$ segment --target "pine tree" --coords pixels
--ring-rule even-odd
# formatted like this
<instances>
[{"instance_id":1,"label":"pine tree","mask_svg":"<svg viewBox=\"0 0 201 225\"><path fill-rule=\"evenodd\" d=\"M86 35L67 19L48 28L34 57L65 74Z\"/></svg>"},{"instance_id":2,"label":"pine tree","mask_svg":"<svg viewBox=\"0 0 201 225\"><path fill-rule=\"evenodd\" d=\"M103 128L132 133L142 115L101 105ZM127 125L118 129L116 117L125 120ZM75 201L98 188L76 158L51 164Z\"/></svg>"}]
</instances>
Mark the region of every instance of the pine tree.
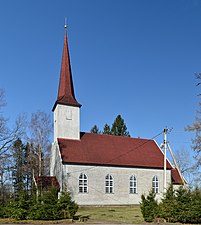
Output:
<instances>
[{"instance_id":1,"label":"pine tree","mask_svg":"<svg viewBox=\"0 0 201 225\"><path fill-rule=\"evenodd\" d=\"M182 223L186 223L190 222L190 218L191 204L191 194L190 190L185 189L182 187L180 187L176 192L176 200L177 206L176 204L175 211L176 211L175 216L177 221Z\"/></svg>"},{"instance_id":2,"label":"pine tree","mask_svg":"<svg viewBox=\"0 0 201 225\"><path fill-rule=\"evenodd\" d=\"M147 222L153 222L154 219L158 216L159 212L159 207L156 200L155 199L155 193L152 191L151 190L146 198L143 194L141 197L141 201L142 200L140 204L141 211L144 219Z\"/></svg>"},{"instance_id":3,"label":"pine tree","mask_svg":"<svg viewBox=\"0 0 201 225\"><path fill-rule=\"evenodd\" d=\"M19 193L23 191L24 189L24 183L25 175L24 171L25 157L25 147L20 139L17 139L14 143L12 149L14 163L12 173L14 190L14 194L15 198L19 195Z\"/></svg>"},{"instance_id":4,"label":"pine tree","mask_svg":"<svg viewBox=\"0 0 201 225\"><path fill-rule=\"evenodd\" d=\"M103 132L101 133L105 134L109 134L110 136L111 132L111 128L110 127L107 123L104 125Z\"/></svg>"},{"instance_id":5,"label":"pine tree","mask_svg":"<svg viewBox=\"0 0 201 225\"><path fill-rule=\"evenodd\" d=\"M94 125L91 129L90 131L91 133L100 134L102 132L100 132L98 127L96 126L98 125Z\"/></svg>"},{"instance_id":6,"label":"pine tree","mask_svg":"<svg viewBox=\"0 0 201 225\"><path fill-rule=\"evenodd\" d=\"M123 118L122 119L121 115L118 115L115 120L113 124L112 123L111 133L112 135L121 136L126 136L130 137L130 135L128 131L127 132L127 128Z\"/></svg>"},{"instance_id":7,"label":"pine tree","mask_svg":"<svg viewBox=\"0 0 201 225\"><path fill-rule=\"evenodd\" d=\"M23 220L27 218L29 207L29 202L27 198L27 195L25 191L20 191L18 194L17 198L10 201L9 205L6 208L6 213L5 213L7 218L13 218L19 220Z\"/></svg>"},{"instance_id":8,"label":"pine tree","mask_svg":"<svg viewBox=\"0 0 201 225\"><path fill-rule=\"evenodd\" d=\"M192 204L191 203L190 219L190 223L194 223L201 224L201 189L200 191L197 187L191 194Z\"/></svg>"},{"instance_id":9,"label":"pine tree","mask_svg":"<svg viewBox=\"0 0 201 225\"><path fill-rule=\"evenodd\" d=\"M176 199L176 194L174 190L172 185L170 185L170 186L164 194L162 201L159 206L160 206L160 217L165 219L166 221L171 222L176 222L176 217L175 213L177 204Z\"/></svg>"},{"instance_id":10,"label":"pine tree","mask_svg":"<svg viewBox=\"0 0 201 225\"><path fill-rule=\"evenodd\" d=\"M50 189L47 191L42 191L40 196L36 202L33 206L31 206L29 215L28 216L29 219L34 219L38 220L39 219L44 220L48 220L61 219L62 217L62 213L59 211L58 206L58 194L56 189Z\"/></svg>"},{"instance_id":11,"label":"pine tree","mask_svg":"<svg viewBox=\"0 0 201 225\"><path fill-rule=\"evenodd\" d=\"M73 201L72 200L70 194L71 193L64 191L66 192L62 192L60 197L58 201L58 205L59 209L63 214L63 218L65 219L68 218L72 218L76 213L78 209L78 205Z\"/></svg>"}]
</instances>

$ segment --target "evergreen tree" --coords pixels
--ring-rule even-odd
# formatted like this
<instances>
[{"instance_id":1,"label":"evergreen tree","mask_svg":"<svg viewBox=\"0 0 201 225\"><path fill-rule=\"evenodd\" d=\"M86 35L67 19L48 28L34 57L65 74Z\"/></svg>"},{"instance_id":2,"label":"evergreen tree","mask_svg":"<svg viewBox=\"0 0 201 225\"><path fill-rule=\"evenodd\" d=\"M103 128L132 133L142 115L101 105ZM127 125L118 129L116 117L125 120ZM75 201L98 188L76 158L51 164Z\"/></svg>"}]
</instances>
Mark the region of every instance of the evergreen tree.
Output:
<instances>
[{"instance_id":1,"label":"evergreen tree","mask_svg":"<svg viewBox=\"0 0 201 225\"><path fill-rule=\"evenodd\" d=\"M17 139L14 143L12 148L13 158L13 167L12 174L14 190L14 194L15 198L19 195L19 193L23 191L24 189L24 183L25 175L24 171L25 157L25 147L20 139Z\"/></svg>"},{"instance_id":2,"label":"evergreen tree","mask_svg":"<svg viewBox=\"0 0 201 225\"><path fill-rule=\"evenodd\" d=\"M201 222L201 190L197 189L193 191L193 192L187 189L185 189L181 186L178 190L174 190L172 186L170 186L163 198L162 201L159 206L160 213L159 214L161 218L163 218L169 222L191 223L195 223L200 224Z\"/></svg>"},{"instance_id":3,"label":"evergreen tree","mask_svg":"<svg viewBox=\"0 0 201 225\"><path fill-rule=\"evenodd\" d=\"M13 218L19 220L23 220L27 218L28 213L30 204L27 198L26 192L25 191L21 191L18 194L17 198L14 199L10 201L10 202L5 209L5 217L9 218Z\"/></svg>"},{"instance_id":4,"label":"evergreen tree","mask_svg":"<svg viewBox=\"0 0 201 225\"><path fill-rule=\"evenodd\" d=\"M159 207L156 200L155 199L155 193L152 191L151 190L146 198L143 194L141 197L141 201L142 200L140 204L141 211L144 219L147 222L153 222L154 219L158 216L159 212Z\"/></svg>"},{"instance_id":5,"label":"evergreen tree","mask_svg":"<svg viewBox=\"0 0 201 225\"><path fill-rule=\"evenodd\" d=\"M72 218L76 213L78 209L78 205L73 201L72 200L69 192L62 192L60 197L58 201L58 205L59 209L63 214L63 218L65 219L68 218Z\"/></svg>"},{"instance_id":6,"label":"evergreen tree","mask_svg":"<svg viewBox=\"0 0 201 225\"><path fill-rule=\"evenodd\" d=\"M103 132L101 133L105 134L109 134L110 136L111 132L111 128L110 127L107 123L104 125Z\"/></svg>"},{"instance_id":7,"label":"evergreen tree","mask_svg":"<svg viewBox=\"0 0 201 225\"><path fill-rule=\"evenodd\" d=\"M58 194L56 189L49 189L51 190L41 192L41 195L37 202L31 207L30 212L28 216L29 219L41 219L45 220L56 219L62 219L71 218L74 216L78 209L78 205L73 201L72 200L70 194L67 192L62 192L60 197L58 200Z\"/></svg>"},{"instance_id":8,"label":"evergreen tree","mask_svg":"<svg viewBox=\"0 0 201 225\"><path fill-rule=\"evenodd\" d=\"M175 208L176 208L176 214L175 212L176 221L179 222L186 223L190 222L190 215L191 207L192 203L191 194L190 190L185 189L181 186L176 192L176 204L177 204Z\"/></svg>"},{"instance_id":9,"label":"evergreen tree","mask_svg":"<svg viewBox=\"0 0 201 225\"><path fill-rule=\"evenodd\" d=\"M94 125L91 129L90 131L91 133L100 134L102 132L100 132L98 127L96 126L98 125Z\"/></svg>"},{"instance_id":10,"label":"evergreen tree","mask_svg":"<svg viewBox=\"0 0 201 225\"><path fill-rule=\"evenodd\" d=\"M191 197L192 201L190 213L190 222L193 223L201 224L201 190L200 190L197 188L192 192Z\"/></svg>"},{"instance_id":11,"label":"evergreen tree","mask_svg":"<svg viewBox=\"0 0 201 225\"><path fill-rule=\"evenodd\" d=\"M165 219L166 221L171 222L176 222L176 214L175 216L177 203L176 200L176 194L174 190L172 185L170 185L170 186L164 194L162 201L159 206L160 206L160 217Z\"/></svg>"},{"instance_id":12,"label":"evergreen tree","mask_svg":"<svg viewBox=\"0 0 201 225\"><path fill-rule=\"evenodd\" d=\"M29 219L42 220L46 220L61 219L62 217L62 215L58 208L58 199L57 190L55 189L49 189L51 190L41 192L41 194L40 196L34 205L30 208L30 212L28 216Z\"/></svg>"},{"instance_id":13,"label":"evergreen tree","mask_svg":"<svg viewBox=\"0 0 201 225\"><path fill-rule=\"evenodd\" d=\"M121 136L126 136L130 137L130 135L128 131L127 132L127 128L123 118L122 119L121 115L118 115L115 120L113 124L112 123L111 133L112 135Z\"/></svg>"}]
</instances>

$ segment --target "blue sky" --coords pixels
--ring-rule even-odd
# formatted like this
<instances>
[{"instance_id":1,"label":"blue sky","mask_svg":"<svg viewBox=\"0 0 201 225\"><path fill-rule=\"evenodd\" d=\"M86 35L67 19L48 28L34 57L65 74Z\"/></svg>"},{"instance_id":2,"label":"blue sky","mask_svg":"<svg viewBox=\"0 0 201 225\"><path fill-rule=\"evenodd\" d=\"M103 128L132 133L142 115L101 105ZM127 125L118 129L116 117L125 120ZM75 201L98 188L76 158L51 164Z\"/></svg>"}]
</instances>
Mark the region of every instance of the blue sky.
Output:
<instances>
[{"instance_id":1,"label":"blue sky","mask_svg":"<svg viewBox=\"0 0 201 225\"><path fill-rule=\"evenodd\" d=\"M0 87L5 90L7 105L3 113L13 122L18 114L25 112L29 115L33 112L40 110L50 113L56 99L59 79L63 43L64 25L64 18L67 17L69 45L76 98L82 104L81 113L81 131L89 131L95 123L101 129L105 123L111 124L117 115L121 114L125 121L129 131L133 137L151 138L162 131L166 126L173 129L168 138L173 149L185 148L190 150L192 134L184 132L184 127L193 123L198 103L199 88L195 86L196 82L194 72L201 72L201 1L195 0L78 0L42 0L0 0ZM164 136L160 135L157 139L158 143L162 142Z\"/></svg>"}]
</instances>

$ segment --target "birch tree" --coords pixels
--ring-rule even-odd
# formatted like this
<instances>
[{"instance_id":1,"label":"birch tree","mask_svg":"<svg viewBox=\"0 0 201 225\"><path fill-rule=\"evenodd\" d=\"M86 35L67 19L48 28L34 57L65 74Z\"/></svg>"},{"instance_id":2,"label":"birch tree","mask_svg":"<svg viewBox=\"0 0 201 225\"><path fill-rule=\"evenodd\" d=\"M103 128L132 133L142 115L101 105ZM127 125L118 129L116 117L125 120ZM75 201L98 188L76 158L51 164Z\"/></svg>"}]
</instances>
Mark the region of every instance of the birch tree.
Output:
<instances>
[{"instance_id":1,"label":"birch tree","mask_svg":"<svg viewBox=\"0 0 201 225\"><path fill-rule=\"evenodd\" d=\"M38 165L38 170L36 175L40 176L49 173L49 156L50 136L52 132L53 128L53 126L51 120L50 115L44 112L40 111L39 111L35 113L32 113L30 124L31 136L30 140L34 147ZM44 169L44 163L45 165L46 172Z\"/></svg>"}]
</instances>

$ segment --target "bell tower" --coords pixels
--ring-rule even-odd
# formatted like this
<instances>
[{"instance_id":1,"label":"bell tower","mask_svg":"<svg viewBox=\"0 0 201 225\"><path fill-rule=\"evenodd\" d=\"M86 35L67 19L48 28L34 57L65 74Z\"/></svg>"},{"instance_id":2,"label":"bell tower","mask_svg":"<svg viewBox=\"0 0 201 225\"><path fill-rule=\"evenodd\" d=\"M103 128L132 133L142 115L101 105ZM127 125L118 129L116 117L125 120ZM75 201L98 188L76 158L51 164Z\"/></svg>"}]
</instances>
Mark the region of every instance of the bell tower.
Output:
<instances>
[{"instance_id":1,"label":"bell tower","mask_svg":"<svg viewBox=\"0 0 201 225\"><path fill-rule=\"evenodd\" d=\"M57 99L54 105L52 110L54 113L54 142L57 141L57 138L63 138L79 140L80 138L80 110L81 104L78 103L75 97L73 83L71 68L68 44L66 25L65 24L64 42L62 59L60 75L60 79Z\"/></svg>"}]
</instances>

